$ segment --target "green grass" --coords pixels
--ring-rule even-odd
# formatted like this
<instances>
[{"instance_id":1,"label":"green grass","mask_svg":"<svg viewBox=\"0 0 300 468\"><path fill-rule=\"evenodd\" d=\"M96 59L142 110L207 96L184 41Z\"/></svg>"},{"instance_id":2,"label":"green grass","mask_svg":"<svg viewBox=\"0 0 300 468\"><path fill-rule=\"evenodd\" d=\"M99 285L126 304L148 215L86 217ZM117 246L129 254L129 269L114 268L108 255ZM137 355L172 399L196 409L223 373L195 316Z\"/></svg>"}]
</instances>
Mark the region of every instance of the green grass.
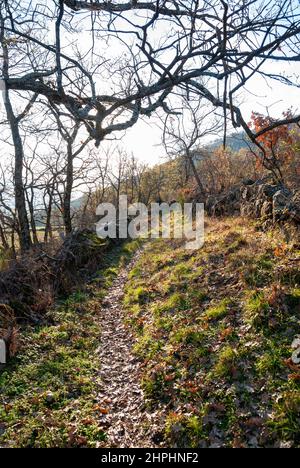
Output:
<instances>
[{"instance_id":1,"label":"green grass","mask_svg":"<svg viewBox=\"0 0 300 468\"><path fill-rule=\"evenodd\" d=\"M142 337L134 347L134 349L135 353L139 355L140 357L148 359L152 359L155 355L157 353L160 351L163 343L160 341L154 336L153 336L145 330Z\"/></svg>"},{"instance_id":2,"label":"green grass","mask_svg":"<svg viewBox=\"0 0 300 468\"><path fill-rule=\"evenodd\" d=\"M206 310L205 314L205 318L208 320L218 320L223 318L227 315L229 308L232 303L233 302L229 299L223 299L218 305L210 307L210 308Z\"/></svg>"},{"instance_id":3,"label":"green grass","mask_svg":"<svg viewBox=\"0 0 300 468\"><path fill-rule=\"evenodd\" d=\"M228 345L218 353L217 361L212 371L212 376L217 377L224 377L231 378L236 376L239 364L241 357L241 351L238 349Z\"/></svg>"},{"instance_id":4,"label":"green grass","mask_svg":"<svg viewBox=\"0 0 300 468\"><path fill-rule=\"evenodd\" d=\"M270 349L263 354L256 362L255 366L260 375L265 375L270 373L274 379L278 373L283 370L284 364L284 358L287 358L288 354L286 355L283 350L282 346L276 346L270 341Z\"/></svg>"},{"instance_id":5,"label":"green grass","mask_svg":"<svg viewBox=\"0 0 300 468\"><path fill-rule=\"evenodd\" d=\"M276 434L280 434L281 438L284 440L292 441L295 440L300 444L299 420L300 408L300 393L298 388L296 389L290 389L282 393L275 405L275 410L273 418L270 422L269 425L271 429Z\"/></svg>"},{"instance_id":6,"label":"green grass","mask_svg":"<svg viewBox=\"0 0 300 468\"><path fill-rule=\"evenodd\" d=\"M204 249L187 252L179 241L155 241L148 246L131 274L126 288L125 301L128 322L137 333L135 351L143 362L143 386L149 405L165 418L165 437L170 447L208 447L215 444L224 447L249 447L254 439L260 447L273 447L284 441L297 448L300 444L299 435L299 384L300 368L291 365L292 343L295 335L299 334L300 300L298 277L288 256L295 257L294 245L289 245L283 258L273 254L282 241L279 233L268 234L257 230L255 224L244 220L230 219L209 221ZM131 301L133 289L139 287L143 292L143 302L138 296Z\"/></svg>"},{"instance_id":7,"label":"green grass","mask_svg":"<svg viewBox=\"0 0 300 468\"><path fill-rule=\"evenodd\" d=\"M271 283L274 279L274 268L275 262L273 256L273 254L265 254L257 256L254 255L251 259L248 266L244 271L244 278L247 285L253 288L262 287Z\"/></svg>"},{"instance_id":8,"label":"green grass","mask_svg":"<svg viewBox=\"0 0 300 468\"><path fill-rule=\"evenodd\" d=\"M174 330L173 334L170 338L170 342L177 343L189 345L190 344L195 346L199 346L203 343L204 337L205 335L201 329L199 331L199 327L195 326L185 326L187 327L182 327L177 330Z\"/></svg>"},{"instance_id":9,"label":"green grass","mask_svg":"<svg viewBox=\"0 0 300 468\"><path fill-rule=\"evenodd\" d=\"M269 317L271 316L271 309L270 305L266 299L264 293L260 292L261 293L256 293L252 294L246 302L245 309L245 317L247 322L256 329L260 329L267 325Z\"/></svg>"},{"instance_id":10,"label":"green grass","mask_svg":"<svg viewBox=\"0 0 300 468\"><path fill-rule=\"evenodd\" d=\"M194 416L187 416L174 414L170 414L166 421L166 436L170 443L176 444L180 448L184 448L188 447L197 448L199 447L199 440L204 439L205 437L205 432L203 428L203 421L202 415L200 416L192 415Z\"/></svg>"},{"instance_id":11,"label":"green grass","mask_svg":"<svg viewBox=\"0 0 300 468\"><path fill-rule=\"evenodd\" d=\"M156 316L160 316L164 314L171 314L180 311L188 310L189 306L186 296L181 293L177 292L172 294L166 299L166 300L153 306L152 311L153 309L153 314Z\"/></svg>"},{"instance_id":12,"label":"green grass","mask_svg":"<svg viewBox=\"0 0 300 468\"><path fill-rule=\"evenodd\" d=\"M0 445L6 447L50 448L55 447L95 447L106 439L105 428L101 427L98 410L99 404L105 406L98 398L99 384L99 368L101 364L96 351L99 346L101 333L97 314L101 306L101 301L111 282L125 262L129 260L138 246L135 242L117 248L105 257L104 262L106 266L83 291L78 291L59 303L54 309L49 312L50 324L34 328L28 328L21 333L21 348L19 353L0 373L0 427L4 432L0 439Z\"/></svg>"}]
</instances>

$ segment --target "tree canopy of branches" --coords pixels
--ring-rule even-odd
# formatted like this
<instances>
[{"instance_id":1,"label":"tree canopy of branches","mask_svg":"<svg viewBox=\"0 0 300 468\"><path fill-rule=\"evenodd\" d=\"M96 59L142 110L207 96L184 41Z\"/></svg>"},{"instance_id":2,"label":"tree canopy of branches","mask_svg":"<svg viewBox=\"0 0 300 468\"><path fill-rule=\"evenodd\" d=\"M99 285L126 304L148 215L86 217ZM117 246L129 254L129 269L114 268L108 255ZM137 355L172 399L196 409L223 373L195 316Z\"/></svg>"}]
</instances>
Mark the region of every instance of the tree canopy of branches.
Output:
<instances>
[{"instance_id":1,"label":"tree canopy of branches","mask_svg":"<svg viewBox=\"0 0 300 468\"><path fill-rule=\"evenodd\" d=\"M253 140L269 129L265 127L257 133L251 131L241 114L236 98L241 90L254 75L261 74L264 78L279 80L291 85L291 80L283 75L273 75L268 70L268 62L299 61L300 8L298 0L245 0L241 2L220 0L204 0L174 1L166 0L144 1L135 0L127 1L58 0L42 3L37 0L1 0L1 15L5 41L17 55L9 73L4 78L8 89L43 96L60 107L60 112L84 124L91 138L99 145L104 138L117 131L125 130L135 124L141 115L148 116L160 108L169 113L174 111L172 98L180 89L201 96L215 106L223 109L225 117L230 117L235 127L242 126ZM290 119L294 122L300 120L297 114ZM289 119L273 124L279 126Z\"/></svg>"},{"instance_id":2,"label":"tree canopy of branches","mask_svg":"<svg viewBox=\"0 0 300 468\"><path fill-rule=\"evenodd\" d=\"M89 142L94 141L96 147L135 125L140 118L158 114L163 122L165 115L181 119L185 105L198 102L224 116L224 147L229 120L234 128L242 127L252 141L256 143L264 161L270 158L263 137L276 129L300 122L300 115L285 114L282 119L266 120L259 126L250 126L243 117L239 104L241 93L256 75L269 81L276 80L288 85L298 85L297 78L288 77L284 72L272 73L269 64L299 61L300 8L298 0L245 0L238 2L231 0L160 0L150 1L50 0L44 3L37 0L0 0L0 39L2 51L2 76L1 80L7 121L14 146L14 190L16 214L15 218L22 250L30 249L32 242L31 230L36 241L33 201L38 180L31 174L22 128L33 113L38 123L35 134L44 133L43 119L52 119L50 130L59 133L67 148L63 199L61 205L66 232L70 233L72 229L71 198L74 185L74 164ZM196 116L189 142L184 141L185 159L192 167L200 188L202 183L193 164L192 149L201 135ZM61 176L57 175L45 189L45 201L53 200L56 185L61 186ZM24 171L31 180L30 187L24 177ZM51 203L46 208L50 220Z\"/></svg>"}]
</instances>

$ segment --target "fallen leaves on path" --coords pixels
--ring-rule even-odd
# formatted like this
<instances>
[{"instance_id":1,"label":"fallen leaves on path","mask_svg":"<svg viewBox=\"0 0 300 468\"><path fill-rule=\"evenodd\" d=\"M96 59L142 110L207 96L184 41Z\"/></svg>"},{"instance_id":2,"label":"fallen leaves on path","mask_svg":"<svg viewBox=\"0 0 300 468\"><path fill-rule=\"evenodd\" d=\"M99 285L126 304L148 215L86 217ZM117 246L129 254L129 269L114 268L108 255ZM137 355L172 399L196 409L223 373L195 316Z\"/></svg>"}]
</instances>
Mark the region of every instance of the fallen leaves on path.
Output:
<instances>
[{"instance_id":1,"label":"fallen leaves on path","mask_svg":"<svg viewBox=\"0 0 300 468\"><path fill-rule=\"evenodd\" d=\"M100 413L101 423L107 434L107 439L104 443L100 443L100 447L137 448L149 448L158 447L157 443L161 430L160 426L163 422L158 419L158 412L152 412L147 408L144 395L140 385L141 371L141 362L133 355L132 350L134 339L124 323L124 312L122 303L124 286L127 280L128 272L132 267L133 263L123 270L113 284L103 303L103 308L100 315L101 337L101 345L99 349L99 354L101 370L100 374L102 385L99 395L99 402L94 409Z\"/></svg>"}]
</instances>

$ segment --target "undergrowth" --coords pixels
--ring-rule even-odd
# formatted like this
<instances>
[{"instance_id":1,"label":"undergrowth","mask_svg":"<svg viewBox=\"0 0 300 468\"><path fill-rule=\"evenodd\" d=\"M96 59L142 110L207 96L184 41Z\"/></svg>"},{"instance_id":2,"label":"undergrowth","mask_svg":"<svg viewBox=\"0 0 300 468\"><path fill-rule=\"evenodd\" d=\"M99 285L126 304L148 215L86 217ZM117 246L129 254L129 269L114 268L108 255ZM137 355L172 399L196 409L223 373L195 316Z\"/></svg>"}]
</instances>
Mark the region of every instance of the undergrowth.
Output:
<instances>
[{"instance_id":1,"label":"undergrowth","mask_svg":"<svg viewBox=\"0 0 300 468\"><path fill-rule=\"evenodd\" d=\"M48 314L48 326L27 327L21 334L21 348L18 355L0 372L0 447L35 448L74 447L95 447L106 438L105 430L99 423L103 405L98 396L100 362L97 352L99 345L101 332L98 320L98 312L101 306L101 301L119 270L138 248L138 242L130 242L105 254L101 267L84 289L78 291L58 303Z\"/></svg>"},{"instance_id":2,"label":"undergrowth","mask_svg":"<svg viewBox=\"0 0 300 468\"><path fill-rule=\"evenodd\" d=\"M124 303L127 310L127 321L135 331L137 339L135 352L143 361L143 387L150 406L161 412L165 422L165 436L169 447L299 447L300 443L300 368L292 360L292 341L299 332L300 311L299 248L298 238L287 243L279 231L265 233L259 230L253 222L243 219L230 218L222 220L209 220L204 248L198 251L187 251L183 242L158 240L150 244L131 273L126 289Z\"/></svg>"}]
</instances>

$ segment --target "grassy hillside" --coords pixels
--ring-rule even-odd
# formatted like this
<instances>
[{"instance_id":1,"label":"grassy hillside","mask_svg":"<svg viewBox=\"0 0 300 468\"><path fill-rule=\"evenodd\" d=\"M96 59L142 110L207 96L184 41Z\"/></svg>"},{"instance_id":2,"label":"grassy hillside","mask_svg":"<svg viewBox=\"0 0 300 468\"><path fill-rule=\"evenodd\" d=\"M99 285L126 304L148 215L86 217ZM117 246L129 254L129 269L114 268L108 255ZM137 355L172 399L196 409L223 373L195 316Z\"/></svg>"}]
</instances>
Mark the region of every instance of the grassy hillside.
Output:
<instances>
[{"instance_id":1,"label":"grassy hillside","mask_svg":"<svg viewBox=\"0 0 300 468\"><path fill-rule=\"evenodd\" d=\"M104 410L98 395L100 382L99 371L100 364L98 349L100 344L101 332L98 315L105 294L125 262L129 260L139 245L134 240L106 254L101 268L84 290L80 290L61 301L48 313L47 324L23 329L20 335L20 349L18 355L0 373L0 446L13 448L94 447L106 438L105 432L100 422L100 416Z\"/></svg>"},{"instance_id":2,"label":"grassy hillside","mask_svg":"<svg viewBox=\"0 0 300 468\"><path fill-rule=\"evenodd\" d=\"M155 415L155 420L160 421L153 434L161 447L300 447L300 366L293 361L293 342L300 331L300 242L290 233L288 241L279 231L263 232L251 221L239 218L209 219L206 228L205 248L189 252L181 240L156 240L148 243L130 273L125 289L123 313L129 335L135 335L134 354L139 357L141 379L149 414ZM21 351L0 373L0 447L109 447L108 430L103 421L107 413L115 411L114 406L108 407L114 395L103 398L104 381L100 377L101 328L98 313L108 291L114 295L113 282L124 263L139 246L133 241L106 255L104 266L83 289L59 302L49 313L45 324L24 328L20 335ZM109 345L113 365L123 345L117 332ZM151 425L142 429L151 432ZM108 307L107 313L114 314Z\"/></svg>"},{"instance_id":3,"label":"grassy hillside","mask_svg":"<svg viewBox=\"0 0 300 468\"><path fill-rule=\"evenodd\" d=\"M143 386L153 410L158 409L166 419L164 434L169 445L183 447L237 447L300 446L300 394L299 390L300 368L292 362L292 343L299 330L300 308L300 245L291 239L288 244L279 233L263 233L252 223L243 219L209 220L205 248L195 252L186 250L180 241L157 241L149 245L139 262L131 273L125 298L128 325L135 328L136 338L135 353L144 361Z\"/></svg>"}]
</instances>

